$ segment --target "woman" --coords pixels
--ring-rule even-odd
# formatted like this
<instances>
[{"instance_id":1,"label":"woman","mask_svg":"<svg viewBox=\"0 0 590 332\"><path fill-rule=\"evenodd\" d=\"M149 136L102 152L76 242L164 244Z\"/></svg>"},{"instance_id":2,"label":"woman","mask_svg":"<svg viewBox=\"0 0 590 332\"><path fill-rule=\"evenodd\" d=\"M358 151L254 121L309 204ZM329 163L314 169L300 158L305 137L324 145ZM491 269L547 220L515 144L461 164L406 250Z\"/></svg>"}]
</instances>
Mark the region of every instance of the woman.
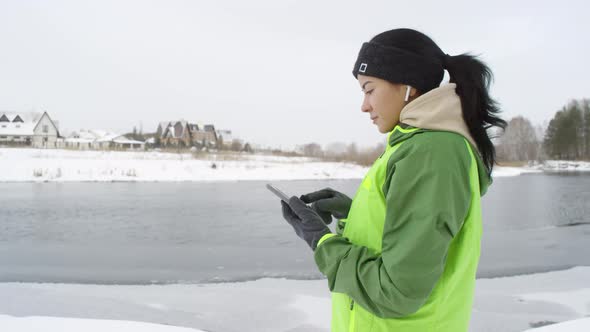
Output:
<instances>
[{"instance_id":1,"label":"woman","mask_svg":"<svg viewBox=\"0 0 590 332\"><path fill-rule=\"evenodd\" d=\"M388 133L387 147L365 176L353 200L340 193L327 189L290 199L289 204L282 203L283 216L314 251L315 260L321 272L327 276L332 294L332 331L438 331L468 331L476 273L479 258L482 227L480 200L491 182L491 173L495 160L495 149L486 131L491 126L506 127L506 122L497 117L498 109L488 92L491 73L488 67L476 58L467 54L448 56L426 35L411 29L396 29L379 34L361 48L353 73L365 95L361 110L369 115L381 133ZM340 218L337 234L333 234L325 224L333 216ZM440 85L445 68L449 73L451 83Z\"/></svg>"}]
</instances>

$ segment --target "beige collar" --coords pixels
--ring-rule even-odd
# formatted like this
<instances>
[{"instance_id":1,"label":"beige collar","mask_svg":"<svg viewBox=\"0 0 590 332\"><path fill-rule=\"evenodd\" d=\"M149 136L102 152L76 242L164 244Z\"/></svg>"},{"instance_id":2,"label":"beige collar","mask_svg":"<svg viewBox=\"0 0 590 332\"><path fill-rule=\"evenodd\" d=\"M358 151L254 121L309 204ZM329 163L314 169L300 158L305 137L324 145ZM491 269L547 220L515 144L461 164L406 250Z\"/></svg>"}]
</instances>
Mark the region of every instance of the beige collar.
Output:
<instances>
[{"instance_id":1,"label":"beige collar","mask_svg":"<svg viewBox=\"0 0 590 332\"><path fill-rule=\"evenodd\" d=\"M473 147L477 147L467 127L463 118L460 97L455 93L456 83L448 83L434 89L418 97L403 108L400 114L400 122L414 127L433 130L448 131L460 134L464 137L471 143Z\"/></svg>"}]
</instances>

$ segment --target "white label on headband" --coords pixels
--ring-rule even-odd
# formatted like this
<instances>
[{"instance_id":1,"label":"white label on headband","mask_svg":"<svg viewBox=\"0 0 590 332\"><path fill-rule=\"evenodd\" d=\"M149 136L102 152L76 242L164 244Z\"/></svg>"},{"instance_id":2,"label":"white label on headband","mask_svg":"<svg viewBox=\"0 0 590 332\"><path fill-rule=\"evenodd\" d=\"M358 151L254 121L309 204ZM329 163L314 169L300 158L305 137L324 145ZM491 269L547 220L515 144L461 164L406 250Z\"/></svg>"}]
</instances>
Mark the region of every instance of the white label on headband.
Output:
<instances>
[{"instance_id":1,"label":"white label on headband","mask_svg":"<svg viewBox=\"0 0 590 332\"><path fill-rule=\"evenodd\" d=\"M365 72L367 68L367 64L365 63L361 63L360 65L359 72L365 73Z\"/></svg>"}]
</instances>

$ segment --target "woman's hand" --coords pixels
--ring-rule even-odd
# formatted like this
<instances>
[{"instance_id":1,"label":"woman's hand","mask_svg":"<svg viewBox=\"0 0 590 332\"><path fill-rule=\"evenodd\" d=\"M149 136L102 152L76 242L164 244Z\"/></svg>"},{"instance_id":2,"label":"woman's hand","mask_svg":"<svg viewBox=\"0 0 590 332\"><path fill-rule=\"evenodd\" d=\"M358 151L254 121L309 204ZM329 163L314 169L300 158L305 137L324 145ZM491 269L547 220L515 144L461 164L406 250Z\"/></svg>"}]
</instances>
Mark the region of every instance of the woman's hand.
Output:
<instances>
[{"instance_id":1,"label":"woman's hand","mask_svg":"<svg viewBox=\"0 0 590 332\"><path fill-rule=\"evenodd\" d=\"M283 216L294 229L296 233L301 239L305 240L312 249L315 250L320 239L325 235L331 233L330 229L326 225L320 216L297 197L293 196L290 199L288 204L281 200Z\"/></svg>"},{"instance_id":2,"label":"woman's hand","mask_svg":"<svg viewBox=\"0 0 590 332\"><path fill-rule=\"evenodd\" d=\"M321 190L303 195L299 198L306 203L312 203L311 207L323 220L327 224L332 223L332 216L338 219L343 219L347 218L352 203L352 199L341 193L330 188L326 188Z\"/></svg>"}]
</instances>

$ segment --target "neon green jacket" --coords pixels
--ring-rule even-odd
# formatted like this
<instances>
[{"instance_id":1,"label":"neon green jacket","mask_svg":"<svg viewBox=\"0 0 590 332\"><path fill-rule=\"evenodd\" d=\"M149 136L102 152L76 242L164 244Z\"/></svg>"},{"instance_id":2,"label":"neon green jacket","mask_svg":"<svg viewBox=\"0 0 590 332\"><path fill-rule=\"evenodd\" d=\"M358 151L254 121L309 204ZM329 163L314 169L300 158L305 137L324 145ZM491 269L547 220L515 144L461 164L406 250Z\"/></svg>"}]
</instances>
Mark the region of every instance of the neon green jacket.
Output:
<instances>
[{"instance_id":1,"label":"neon green jacket","mask_svg":"<svg viewBox=\"0 0 590 332\"><path fill-rule=\"evenodd\" d=\"M321 239L314 255L320 271L327 276L332 296L332 332L354 331L365 332L414 332L456 332L467 331L471 312L476 272L480 254L480 241L482 232L480 199L491 182L461 116L460 100L456 94L454 84L448 84L424 94L406 106L400 116L400 123L389 135L386 150L370 169L363 180L353 200L348 217L338 223L345 226L342 234L328 234Z\"/></svg>"}]
</instances>

